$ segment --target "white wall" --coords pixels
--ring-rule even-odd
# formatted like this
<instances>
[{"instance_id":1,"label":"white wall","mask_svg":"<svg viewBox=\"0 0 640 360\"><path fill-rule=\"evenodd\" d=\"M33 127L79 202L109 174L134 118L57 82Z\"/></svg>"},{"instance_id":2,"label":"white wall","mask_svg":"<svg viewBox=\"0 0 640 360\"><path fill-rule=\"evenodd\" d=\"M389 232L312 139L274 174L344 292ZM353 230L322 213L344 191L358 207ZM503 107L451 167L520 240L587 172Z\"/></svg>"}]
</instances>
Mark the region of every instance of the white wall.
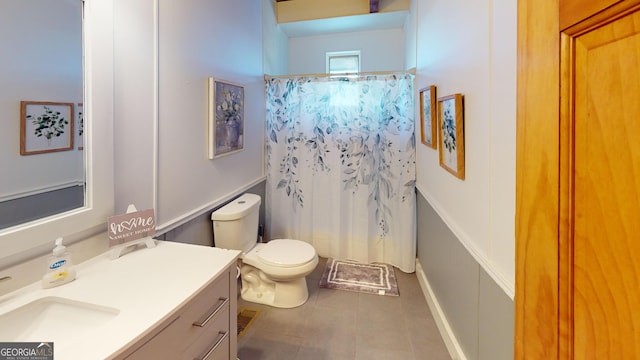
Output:
<instances>
[{"instance_id":1,"label":"white wall","mask_svg":"<svg viewBox=\"0 0 640 360\"><path fill-rule=\"evenodd\" d=\"M83 152L77 149L78 133L74 130L75 148L67 151L20 156L20 101L43 101L72 103L76 104L82 102L82 84L81 9L80 2L73 4L65 2L54 5L49 1L14 1L0 0L0 76L2 88L0 92L0 163L3 169L0 178L0 198L14 194L42 189L51 186L84 181L83 162Z\"/></svg>"},{"instance_id":2,"label":"white wall","mask_svg":"<svg viewBox=\"0 0 640 360\"><path fill-rule=\"evenodd\" d=\"M416 67L416 57L417 45L416 41L417 37L417 12L416 10L417 0L411 0L410 4L409 13L406 18L403 30L404 32L405 54L405 69L412 69Z\"/></svg>"},{"instance_id":3,"label":"white wall","mask_svg":"<svg viewBox=\"0 0 640 360\"><path fill-rule=\"evenodd\" d=\"M260 0L238 2L201 0L176 1L172 0L160 0L159 61L159 161L158 174L157 215L160 225L174 222L196 209L204 209L220 198L238 191L240 186L254 181L263 176L264 88L262 65L262 13ZM207 115L208 103L207 80L209 75L244 86L245 97L243 151L213 160L207 159Z\"/></svg>"},{"instance_id":4,"label":"white wall","mask_svg":"<svg viewBox=\"0 0 640 360\"><path fill-rule=\"evenodd\" d=\"M155 207L155 187L157 112L157 68L156 45L157 39L154 1L114 0L114 74L115 80L114 100L115 104L114 149L115 172L114 176L115 206L115 214L125 213L129 204L134 204L141 210Z\"/></svg>"},{"instance_id":5,"label":"white wall","mask_svg":"<svg viewBox=\"0 0 640 360\"><path fill-rule=\"evenodd\" d=\"M129 202L135 202L138 208L155 207L158 226L163 230L169 229L201 214L221 200L263 179L264 88L262 60L262 0L235 2L220 0L193 0L181 1L161 0L132 3L126 0L118 0L116 6L117 62L116 87L116 144L120 149L116 154L116 211L123 212ZM207 159L207 121L208 95L207 80L209 76L239 84L245 87L244 151L212 160Z\"/></svg>"},{"instance_id":6,"label":"white wall","mask_svg":"<svg viewBox=\"0 0 640 360\"><path fill-rule=\"evenodd\" d=\"M386 30L375 30L323 35L319 35L300 37L293 37L289 39L289 74L309 74L326 73L326 52L335 51L361 50L361 72L382 71L397 71L405 69L405 45L404 33L402 29L388 29Z\"/></svg>"},{"instance_id":7,"label":"white wall","mask_svg":"<svg viewBox=\"0 0 640 360\"><path fill-rule=\"evenodd\" d=\"M276 2L269 0L263 0L263 63L264 73L270 75L283 75L287 74L288 68L288 36L281 30L276 21Z\"/></svg>"},{"instance_id":8,"label":"white wall","mask_svg":"<svg viewBox=\"0 0 640 360\"><path fill-rule=\"evenodd\" d=\"M417 187L478 262L509 296L513 297L515 273L515 242L514 229L515 207L515 145L516 35L516 2L507 0L479 1L453 0L417 0L417 89L433 84L437 86L438 97L461 92L464 96L465 181L458 180L439 166L438 151L417 143Z\"/></svg>"}]
</instances>

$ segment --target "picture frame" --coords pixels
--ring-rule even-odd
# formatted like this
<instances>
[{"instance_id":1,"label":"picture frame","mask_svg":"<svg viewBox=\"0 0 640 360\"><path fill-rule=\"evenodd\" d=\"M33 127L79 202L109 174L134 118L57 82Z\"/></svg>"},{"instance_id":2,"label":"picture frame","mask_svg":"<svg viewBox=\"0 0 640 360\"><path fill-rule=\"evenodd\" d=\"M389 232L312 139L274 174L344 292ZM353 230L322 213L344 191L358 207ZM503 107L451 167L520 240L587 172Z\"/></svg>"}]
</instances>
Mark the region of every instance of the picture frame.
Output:
<instances>
[{"instance_id":1,"label":"picture frame","mask_svg":"<svg viewBox=\"0 0 640 360\"><path fill-rule=\"evenodd\" d=\"M438 136L439 158L440 166L458 178L464 181L465 175L465 160L464 133L464 110L463 97L460 93L438 98Z\"/></svg>"},{"instance_id":2,"label":"picture frame","mask_svg":"<svg viewBox=\"0 0 640 360\"><path fill-rule=\"evenodd\" d=\"M20 155L30 155L70 150L74 148L74 104L63 102L27 101L20 101Z\"/></svg>"},{"instance_id":3,"label":"picture frame","mask_svg":"<svg viewBox=\"0 0 640 360\"><path fill-rule=\"evenodd\" d=\"M208 149L208 158L211 159L239 152L243 149L244 135L244 87L227 81L218 80L210 76L208 80L209 96L208 123L209 140Z\"/></svg>"},{"instance_id":4,"label":"picture frame","mask_svg":"<svg viewBox=\"0 0 640 360\"><path fill-rule=\"evenodd\" d=\"M77 104L76 111L76 126L78 134L78 144L77 149L79 150L83 150L84 148L84 118L83 103L81 102Z\"/></svg>"},{"instance_id":5,"label":"picture frame","mask_svg":"<svg viewBox=\"0 0 640 360\"><path fill-rule=\"evenodd\" d=\"M419 90L420 114L421 143L429 147L435 149L437 148L437 115L436 92L436 85L431 85Z\"/></svg>"}]
</instances>

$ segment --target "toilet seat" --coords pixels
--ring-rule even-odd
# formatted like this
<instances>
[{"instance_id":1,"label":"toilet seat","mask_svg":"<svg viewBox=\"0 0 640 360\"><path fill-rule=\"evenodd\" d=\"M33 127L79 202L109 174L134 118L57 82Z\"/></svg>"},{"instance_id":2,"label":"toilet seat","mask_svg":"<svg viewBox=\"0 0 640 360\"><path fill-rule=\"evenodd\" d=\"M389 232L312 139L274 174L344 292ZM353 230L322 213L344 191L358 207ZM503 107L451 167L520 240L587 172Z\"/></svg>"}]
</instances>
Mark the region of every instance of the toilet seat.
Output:
<instances>
[{"instance_id":1,"label":"toilet seat","mask_svg":"<svg viewBox=\"0 0 640 360\"><path fill-rule=\"evenodd\" d=\"M291 267L295 267L309 263L316 257L316 250L309 244L300 240L286 239L276 239L268 242L256 254L259 260L264 263L271 266L287 268Z\"/></svg>"},{"instance_id":2,"label":"toilet seat","mask_svg":"<svg viewBox=\"0 0 640 360\"><path fill-rule=\"evenodd\" d=\"M241 277L242 281L241 294L243 299L247 301L261 303L277 307L290 308L301 305L308 299L308 292L305 277L313 271L318 265L318 256L315 250L311 245L299 240L283 239L278 239L265 243L258 243L248 252L241 256Z\"/></svg>"}]
</instances>

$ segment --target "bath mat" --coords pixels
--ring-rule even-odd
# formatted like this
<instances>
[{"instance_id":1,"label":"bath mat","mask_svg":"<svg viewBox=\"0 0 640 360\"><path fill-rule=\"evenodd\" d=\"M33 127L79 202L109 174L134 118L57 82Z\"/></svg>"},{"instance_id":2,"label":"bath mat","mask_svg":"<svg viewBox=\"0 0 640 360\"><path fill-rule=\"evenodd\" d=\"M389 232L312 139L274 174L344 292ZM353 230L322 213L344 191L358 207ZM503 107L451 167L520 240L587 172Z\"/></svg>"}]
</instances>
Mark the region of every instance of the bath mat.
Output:
<instances>
[{"instance_id":1,"label":"bath mat","mask_svg":"<svg viewBox=\"0 0 640 360\"><path fill-rule=\"evenodd\" d=\"M327 259L326 266L320 281L320 287L334 289L351 291L390 296L399 296L399 292L394 270L392 266L386 264L376 263L370 264L360 263L355 261L343 260Z\"/></svg>"},{"instance_id":2,"label":"bath mat","mask_svg":"<svg viewBox=\"0 0 640 360\"><path fill-rule=\"evenodd\" d=\"M238 310L237 321L237 332L238 338L242 337L248 330L258 316L260 311L258 309L246 308L241 308Z\"/></svg>"}]
</instances>

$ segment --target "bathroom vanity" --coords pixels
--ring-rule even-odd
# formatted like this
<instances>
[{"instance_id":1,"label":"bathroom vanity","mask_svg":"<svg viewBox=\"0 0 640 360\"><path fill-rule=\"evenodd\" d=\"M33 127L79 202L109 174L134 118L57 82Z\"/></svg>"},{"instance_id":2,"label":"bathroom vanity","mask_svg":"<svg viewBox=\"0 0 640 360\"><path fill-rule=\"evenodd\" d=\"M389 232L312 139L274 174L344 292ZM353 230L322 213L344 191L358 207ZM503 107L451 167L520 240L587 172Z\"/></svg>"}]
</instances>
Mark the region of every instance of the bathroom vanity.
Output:
<instances>
[{"instance_id":1,"label":"bathroom vanity","mask_svg":"<svg viewBox=\"0 0 640 360\"><path fill-rule=\"evenodd\" d=\"M141 248L123 255L118 259L110 260L108 252L77 265L77 279L71 283L43 290L39 282L0 297L0 341L54 342L54 358L65 359L236 359L237 349L237 274L236 261L241 252L197 245L158 241L154 249Z\"/></svg>"}]
</instances>

